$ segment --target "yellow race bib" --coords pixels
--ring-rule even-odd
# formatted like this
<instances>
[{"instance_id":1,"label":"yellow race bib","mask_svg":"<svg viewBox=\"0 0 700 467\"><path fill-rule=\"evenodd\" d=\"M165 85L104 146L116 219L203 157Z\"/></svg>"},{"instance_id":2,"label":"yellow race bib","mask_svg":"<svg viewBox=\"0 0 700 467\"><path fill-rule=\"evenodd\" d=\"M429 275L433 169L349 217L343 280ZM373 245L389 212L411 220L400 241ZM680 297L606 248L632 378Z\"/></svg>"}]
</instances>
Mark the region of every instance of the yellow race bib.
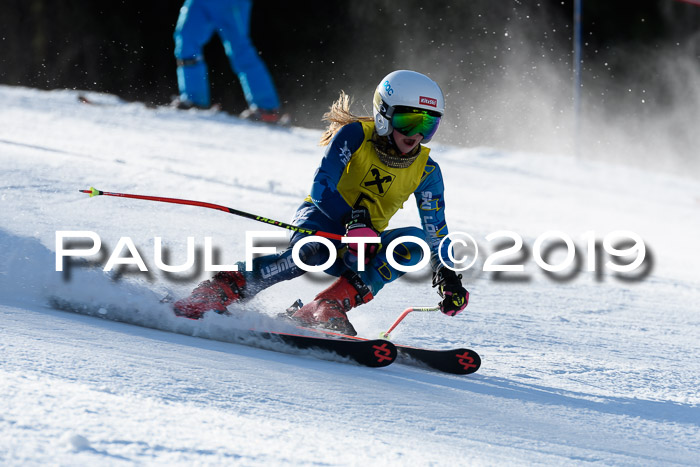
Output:
<instances>
[{"instance_id":1,"label":"yellow race bib","mask_svg":"<svg viewBox=\"0 0 700 467\"><path fill-rule=\"evenodd\" d=\"M374 122L361 122L365 136L363 143L358 150L353 153L338 183L337 188L344 200L354 208L362 206L369 210L373 226L380 232L386 229L392 216L400 209L408 198L415 192L423 177L430 150L425 147L421 147L421 152L415 161L407 168L393 168L382 163L371 141L374 131Z\"/></svg>"}]
</instances>

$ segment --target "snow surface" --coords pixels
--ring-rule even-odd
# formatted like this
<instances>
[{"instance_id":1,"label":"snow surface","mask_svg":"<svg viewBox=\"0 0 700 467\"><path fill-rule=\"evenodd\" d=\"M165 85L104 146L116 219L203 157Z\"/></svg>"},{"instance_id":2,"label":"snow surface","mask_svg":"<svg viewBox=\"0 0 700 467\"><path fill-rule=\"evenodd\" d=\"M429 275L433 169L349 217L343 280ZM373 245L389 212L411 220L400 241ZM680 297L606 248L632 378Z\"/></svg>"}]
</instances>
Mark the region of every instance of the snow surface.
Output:
<instances>
[{"instance_id":1,"label":"snow surface","mask_svg":"<svg viewBox=\"0 0 700 467\"><path fill-rule=\"evenodd\" d=\"M224 264L244 258L245 230L271 231L275 228L208 209L106 197L91 199L77 190L86 188L209 201L288 222L306 192L321 154L317 130L269 127L202 111L151 110L104 95L91 95L100 105L79 104L76 92L0 87L0 400L0 465L146 465L237 464L393 465L538 464L700 465L700 273L700 184L695 180L567 157L431 145L447 182L447 214L451 230L472 233L482 250L476 267L464 275L472 298L466 312L454 318L428 313L410 314L392 335L396 343L436 347L467 346L480 352L484 364L477 374L459 377L401 365L376 369L225 343L233 328L280 326L270 318L298 297L308 300L330 281L318 273L268 289L229 317L212 314L199 322L176 319L158 299L167 293L177 297L187 294L207 272L167 275L155 270L153 238L162 237L172 264L184 263L188 235L202 248L205 236L212 237ZM517 232L529 247L542 232L559 229L573 238L583 258L586 244L580 235L592 229L600 240L614 230L631 230L643 238L651 254L650 274L637 281L623 281L600 264L597 273L573 269L568 280L554 281L526 256L524 273L505 276L524 280L500 281L479 269L494 246L484 238L499 229ZM405 306L437 303L425 273L415 273L386 288L372 301L349 315L361 334L371 337L388 328ZM63 274L55 271L56 232L60 230L96 231L103 243L102 255ZM120 275L103 273L102 267L121 237L131 237L150 270L148 275L129 267ZM419 223L412 200L390 227ZM92 316L52 309L56 298L81 307Z\"/></svg>"}]
</instances>

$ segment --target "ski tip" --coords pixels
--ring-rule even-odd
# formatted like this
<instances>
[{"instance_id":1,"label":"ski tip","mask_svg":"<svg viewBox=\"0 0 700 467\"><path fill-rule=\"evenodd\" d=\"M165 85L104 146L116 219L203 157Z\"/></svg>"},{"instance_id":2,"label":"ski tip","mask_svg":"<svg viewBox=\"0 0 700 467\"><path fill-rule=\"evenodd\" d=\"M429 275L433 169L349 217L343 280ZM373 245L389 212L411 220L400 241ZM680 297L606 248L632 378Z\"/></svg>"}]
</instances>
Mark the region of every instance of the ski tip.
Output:
<instances>
[{"instance_id":1,"label":"ski tip","mask_svg":"<svg viewBox=\"0 0 700 467\"><path fill-rule=\"evenodd\" d=\"M88 190L78 190L82 193L86 193L90 195L90 197L93 197L98 196L102 194L102 192L93 187L92 187Z\"/></svg>"}]
</instances>

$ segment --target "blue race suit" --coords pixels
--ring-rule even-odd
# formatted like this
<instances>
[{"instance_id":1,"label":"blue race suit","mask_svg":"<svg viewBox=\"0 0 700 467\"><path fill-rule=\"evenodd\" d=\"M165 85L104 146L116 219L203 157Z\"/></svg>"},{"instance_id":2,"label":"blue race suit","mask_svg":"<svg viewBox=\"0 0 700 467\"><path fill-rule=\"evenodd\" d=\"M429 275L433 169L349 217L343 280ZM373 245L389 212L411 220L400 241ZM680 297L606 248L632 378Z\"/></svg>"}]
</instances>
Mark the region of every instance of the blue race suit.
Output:
<instances>
[{"instance_id":1,"label":"blue race suit","mask_svg":"<svg viewBox=\"0 0 700 467\"><path fill-rule=\"evenodd\" d=\"M291 223L302 228L324 231L341 235L345 234L344 219L352 210L352 204L345 199L339 188L345 186L344 177L353 176L369 187L365 200L375 197L370 203L383 204L392 191L399 189L401 172L409 169L395 169L385 166L379 159L371 141L374 134L374 122L357 122L346 125L338 131L329 145L316 172L310 195L299 207ZM429 149L421 146L421 154L426 154L411 164L412 180L408 180L405 198L413 193L420 215L423 228L407 227L381 231L380 236L382 245L387 245L396 238L403 236L413 236L426 240L430 247L432 269L436 270L440 263L438 250L440 242L448 233L444 216L444 185L439 167L428 155ZM294 264L292 257L292 248L305 234L293 232L289 248L275 254L254 258L251 271L246 272L244 264L239 263L239 269L246 277L248 297L280 281L289 280L302 275L305 271ZM345 250L325 272L338 277L347 269L354 270L371 289L374 295L388 283L404 274L388 263L385 248L381 248L376 256L365 267L365 271L357 271L355 257ZM412 241L397 245L393 252L395 261L402 266L414 266L423 259L423 249ZM325 246L314 242L305 244L300 250L300 258L308 265L323 265L329 258L329 251ZM389 220L381 218L381 211L374 210L372 219L373 225L381 230ZM371 169L365 174L364 169L358 172L362 157L368 159ZM382 180L381 189L376 181L379 177L376 173L390 177ZM334 240L337 251L343 251L345 244ZM447 258L445 253L449 245L447 241L443 243L442 258Z\"/></svg>"},{"instance_id":2,"label":"blue race suit","mask_svg":"<svg viewBox=\"0 0 700 467\"><path fill-rule=\"evenodd\" d=\"M240 82L249 107L270 110L278 109L280 103L274 84L268 70L249 39L249 24L252 0L186 0L181 9L174 35L175 43L175 56L178 63L177 72L180 100L190 102L200 107L210 107L210 89L207 68L203 54L203 47L211 38L214 33L218 34L223 44L232 68Z\"/></svg>"}]
</instances>

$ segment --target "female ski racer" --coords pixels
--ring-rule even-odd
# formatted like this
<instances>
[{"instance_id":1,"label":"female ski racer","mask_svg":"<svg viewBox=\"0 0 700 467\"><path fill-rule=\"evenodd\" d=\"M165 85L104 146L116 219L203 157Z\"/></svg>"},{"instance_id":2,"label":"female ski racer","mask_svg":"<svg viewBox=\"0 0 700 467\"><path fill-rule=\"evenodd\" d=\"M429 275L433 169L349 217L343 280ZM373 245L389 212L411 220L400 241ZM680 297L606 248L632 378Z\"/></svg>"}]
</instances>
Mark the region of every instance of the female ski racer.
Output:
<instances>
[{"instance_id":1,"label":"female ski racer","mask_svg":"<svg viewBox=\"0 0 700 467\"><path fill-rule=\"evenodd\" d=\"M349 112L349 97L343 93L324 116L329 125L320 142L328 148L315 174L310 194L299 207L292 222L295 226L353 237L379 237L380 243L343 243L335 241L338 257L326 273L339 277L332 285L318 294L313 301L296 310L292 317L304 325L328 328L350 335L357 335L346 314L353 308L370 301L384 286L404 274L387 261L385 245L401 236L413 236L425 239L430 246L433 287L438 287L441 311L452 317L467 307L469 292L461 285L461 277L440 262L440 242L448 233L444 213L445 208L443 180L439 166L429 155L430 149L420 144L429 142L436 132L444 111L444 98L440 87L430 78L414 71L398 70L387 75L376 88L373 101L373 117L358 117ZM210 309L223 314L230 303L250 299L262 290L280 281L296 278L305 272L292 261L292 247L306 235L295 231L286 250L254 259L251 271L246 271L244 263L238 263L238 271L223 271L198 285L189 297L177 301L174 305L176 315L197 319ZM390 219L402 206L412 193L415 197L423 228L411 227L386 230ZM423 259L423 249L415 243L405 242L393 249L394 258L400 266L414 266ZM299 256L306 265L322 265L329 260L329 249L314 242L301 246ZM357 267L358 245L364 248L366 266L363 272ZM441 256L445 262L448 242L444 242Z\"/></svg>"}]
</instances>

